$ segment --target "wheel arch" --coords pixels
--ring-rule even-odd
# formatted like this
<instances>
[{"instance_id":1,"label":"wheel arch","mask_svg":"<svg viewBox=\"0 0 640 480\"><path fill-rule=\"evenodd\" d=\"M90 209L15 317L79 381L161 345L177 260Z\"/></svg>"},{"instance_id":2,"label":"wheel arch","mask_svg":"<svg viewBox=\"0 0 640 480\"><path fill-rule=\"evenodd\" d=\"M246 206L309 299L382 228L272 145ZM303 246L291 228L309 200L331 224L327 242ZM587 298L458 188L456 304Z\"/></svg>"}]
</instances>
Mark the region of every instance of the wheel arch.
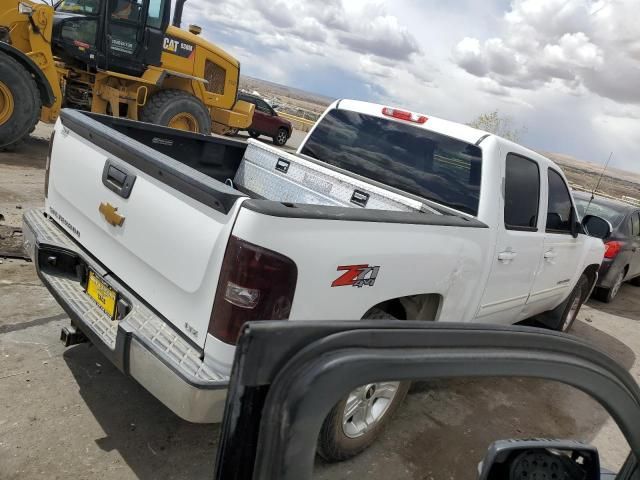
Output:
<instances>
[{"instance_id":1,"label":"wheel arch","mask_svg":"<svg viewBox=\"0 0 640 480\"><path fill-rule=\"evenodd\" d=\"M4 42L0 42L0 53L3 53L20 63L34 78L40 94L41 101L43 106L49 107L53 106L57 99L53 93L53 89L42 70L38 67L34 61L21 51L10 45Z\"/></svg>"},{"instance_id":2,"label":"wheel arch","mask_svg":"<svg viewBox=\"0 0 640 480\"><path fill-rule=\"evenodd\" d=\"M443 299L442 295L434 293L422 294L400 297L389 299L372 306L362 317L366 316L371 310L378 309L386 312L398 319L409 320L436 321L439 317Z\"/></svg>"},{"instance_id":3,"label":"wheel arch","mask_svg":"<svg viewBox=\"0 0 640 480\"><path fill-rule=\"evenodd\" d=\"M601 265L593 264L586 267L582 274L587 276L589 283L589 294L584 298L588 298L595 287L598 279L598 272Z\"/></svg>"}]
</instances>

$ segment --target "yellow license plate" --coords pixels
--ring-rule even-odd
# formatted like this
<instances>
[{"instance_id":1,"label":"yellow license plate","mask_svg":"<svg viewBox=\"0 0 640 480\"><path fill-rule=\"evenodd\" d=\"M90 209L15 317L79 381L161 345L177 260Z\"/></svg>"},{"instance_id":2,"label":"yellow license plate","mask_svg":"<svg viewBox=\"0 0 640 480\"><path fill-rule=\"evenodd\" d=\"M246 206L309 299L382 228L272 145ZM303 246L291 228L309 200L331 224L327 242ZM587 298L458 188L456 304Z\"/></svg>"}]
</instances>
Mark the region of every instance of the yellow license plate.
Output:
<instances>
[{"instance_id":1,"label":"yellow license plate","mask_svg":"<svg viewBox=\"0 0 640 480\"><path fill-rule=\"evenodd\" d=\"M104 311L113 319L115 315L117 293L103 281L93 272L89 271L88 283L86 292L98 305Z\"/></svg>"}]
</instances>

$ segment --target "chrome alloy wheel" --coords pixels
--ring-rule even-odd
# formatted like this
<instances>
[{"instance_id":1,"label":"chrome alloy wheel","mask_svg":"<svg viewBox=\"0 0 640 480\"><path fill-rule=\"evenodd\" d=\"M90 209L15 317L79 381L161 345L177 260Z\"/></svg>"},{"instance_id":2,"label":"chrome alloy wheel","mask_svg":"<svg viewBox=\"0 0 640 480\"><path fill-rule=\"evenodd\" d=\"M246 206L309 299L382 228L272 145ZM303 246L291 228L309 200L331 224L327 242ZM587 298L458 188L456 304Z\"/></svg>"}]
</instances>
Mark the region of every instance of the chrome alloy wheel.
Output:
<instances>
[{"instance_id":1,"label":"chrome alloy wheel","mask_svg":"<svg viewBox=\"0 0 640 480\"><path fill-rule=\"evenodd\" d=\"M359 387L351 392L348 397L344 409L342 426L344 434L350 438L357 438L376 426L384 416L398 391L399 382L384 382L380 383L372 383Z\"/></svg>"}]
</instances>

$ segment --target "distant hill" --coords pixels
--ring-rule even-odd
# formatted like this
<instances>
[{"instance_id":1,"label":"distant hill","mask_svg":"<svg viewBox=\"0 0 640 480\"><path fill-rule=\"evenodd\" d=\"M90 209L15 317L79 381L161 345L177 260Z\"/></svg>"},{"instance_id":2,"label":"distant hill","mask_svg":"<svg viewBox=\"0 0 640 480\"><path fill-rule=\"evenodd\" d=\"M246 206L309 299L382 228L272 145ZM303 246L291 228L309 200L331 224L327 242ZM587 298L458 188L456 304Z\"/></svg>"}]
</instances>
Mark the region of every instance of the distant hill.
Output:
<instances>
[{"instance_id":1,"label":"distant hill","mask_svg":"<svg viewBox=\"0 0 640 480\"><path fill-rule=\"evenodd\" d=\"M334 101L334 99L318 94L305 91L300 89L246 76L242 76L240 80L240 88L250 91L257 91L263 96L267 98L277 98L304 108L314 112L321 113L329 105Z\"/></svg>"},{"instance_id":2,"label":"distant hill","mask_svg":"<svg viewBox=\"0 0 640 480\"><path fill-rule=\"evenodd\" d=\"M541 153L559 164L565 173L571 183L584 189L590 191L596 186L604 165L598 165L590 162L579 160L569 155L546 152ZM640 199L640 174L630 172L610 167L606 171L600 184L598 191L606 194L610 196L620 198L624 196Z\"/></svg>"}]
</instances>

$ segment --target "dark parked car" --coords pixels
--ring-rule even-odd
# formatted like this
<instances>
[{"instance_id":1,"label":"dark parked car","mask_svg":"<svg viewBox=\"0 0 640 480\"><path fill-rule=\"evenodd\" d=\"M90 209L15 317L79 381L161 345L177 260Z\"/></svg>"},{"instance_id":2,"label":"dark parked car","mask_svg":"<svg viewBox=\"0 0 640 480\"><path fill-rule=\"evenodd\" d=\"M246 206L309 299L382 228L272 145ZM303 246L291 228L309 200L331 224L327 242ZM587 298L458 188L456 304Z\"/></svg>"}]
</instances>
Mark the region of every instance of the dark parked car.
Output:
<instances>
[{"instance_id":1,"label":"dark parked car","mask_svg":"<svg viewBox=\"0 0 640 480\"><path fill-rule=\"evenodd\" d=\"M292 124L287 120L279 116L275 110L264 100L254 95L240 93L237 99L252 103L256 106L253 121L248 130L249 135L253 138L257 138L262 135L272 137L274 145L281 146L285 145L292 133Z\"/></svg>"},{"instance_id":2,"label":"dark parked car","mask_svg":"<svg viewBox=\"0 0 640 480\"><path fill-rule=\"evenodd\" d=\"M606 248L605 257L599 272L599 279L593 296L608 303L614 299L623 283L628 281L635 286L640 286L640 208L629 204L596 196L590 204L591 193L574 192L574 196L579 213L583 216L588 207L588 214L596 215L609 221L612 226L612 233L605 241Z\"/></svg>"}]
</instances>

